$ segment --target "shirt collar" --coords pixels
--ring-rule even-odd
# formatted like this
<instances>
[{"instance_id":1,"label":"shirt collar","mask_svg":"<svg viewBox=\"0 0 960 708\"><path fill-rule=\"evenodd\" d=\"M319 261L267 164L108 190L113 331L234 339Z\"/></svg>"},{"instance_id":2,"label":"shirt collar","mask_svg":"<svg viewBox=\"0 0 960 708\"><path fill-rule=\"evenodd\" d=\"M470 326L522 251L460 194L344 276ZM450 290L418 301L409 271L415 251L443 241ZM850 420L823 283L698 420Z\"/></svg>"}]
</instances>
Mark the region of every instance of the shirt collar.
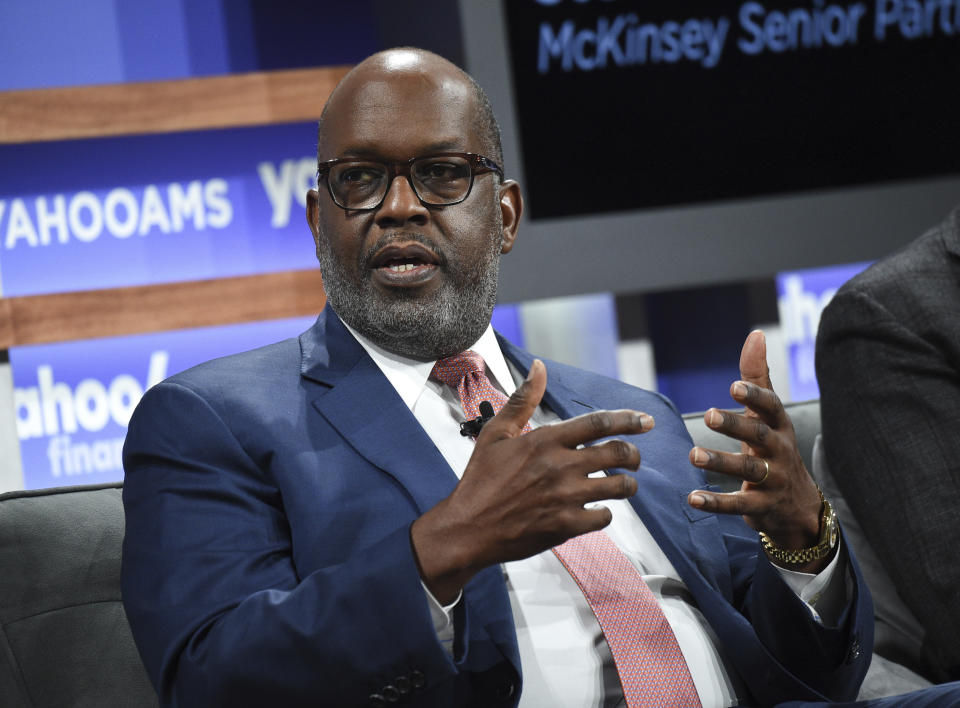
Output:
<instances>
[{"instance_id":1,"label":"shirt collar","mask_svg":"<svg viewBox=\"0 0 960 708\"><path fill-rule=\"evenodd\" d=\"M370 356L395 389L407 407L411 409L426 386L436 360L425 362L409 358L390 352L375 344L344 322L345 326ZM516 387L492 327L489 323L480 338L469 348L482 356L492 377L507 396L511 395Z\"/></svg>"}]
</instances>

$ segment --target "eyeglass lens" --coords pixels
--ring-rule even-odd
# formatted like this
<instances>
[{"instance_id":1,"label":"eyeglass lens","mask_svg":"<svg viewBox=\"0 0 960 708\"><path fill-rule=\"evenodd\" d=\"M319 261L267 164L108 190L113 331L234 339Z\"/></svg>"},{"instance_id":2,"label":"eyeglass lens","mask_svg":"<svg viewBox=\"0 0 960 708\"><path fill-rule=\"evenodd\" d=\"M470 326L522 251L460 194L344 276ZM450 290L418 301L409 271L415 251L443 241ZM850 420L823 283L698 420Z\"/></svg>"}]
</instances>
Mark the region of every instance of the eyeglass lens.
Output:
<instances>
[{"instance_id":1,"label":"eyeglass lens","mask_svg":"<svg viewBox=\"0 0 960 708\"><path fill-rule=\"evenodd\" d=\"M451 204L462 200L470 191L472 180L472 171L469 162L464 158L452 156L436 156L417 159L409 168L415 192L424 203L435 205ZM382 163L358 160L339 163L330 168L329 182L333 193L338 203L347 208L358 209L368 208L378 205L384 197L390 185L390 169Z\"/></svg>"}]
</instances>

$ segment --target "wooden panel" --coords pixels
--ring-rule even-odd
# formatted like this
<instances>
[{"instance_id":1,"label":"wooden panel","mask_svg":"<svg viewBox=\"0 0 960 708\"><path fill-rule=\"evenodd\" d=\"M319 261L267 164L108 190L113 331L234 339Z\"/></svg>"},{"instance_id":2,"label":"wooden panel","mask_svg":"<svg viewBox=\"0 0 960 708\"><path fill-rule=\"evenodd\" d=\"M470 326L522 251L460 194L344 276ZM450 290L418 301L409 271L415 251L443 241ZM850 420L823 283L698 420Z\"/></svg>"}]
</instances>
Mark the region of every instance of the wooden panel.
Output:
<instances>
[{"instance_id":1,"label":"wooden panel","mask_svg":"<svg viewBox=\"0 0 960 708\"><path fill-rule=\"evenodd\" d=\"M0 94L0 143L13 143L235 127L312 120L318 119L330 92L350 67L331 67L264 72L157 82L145 82L5 92Z\"/></svg>"},{"instance_id":2,"label":"wooden panel","mask_svg":"<svg viewBox=\"0 0 960 708\"><path fill-rule=\"evenodd\" d=\"M317 314L326 304L319 269L230 278L0 299L0 349L23 345L114 336Z\"/></svg>"}]
</instances>

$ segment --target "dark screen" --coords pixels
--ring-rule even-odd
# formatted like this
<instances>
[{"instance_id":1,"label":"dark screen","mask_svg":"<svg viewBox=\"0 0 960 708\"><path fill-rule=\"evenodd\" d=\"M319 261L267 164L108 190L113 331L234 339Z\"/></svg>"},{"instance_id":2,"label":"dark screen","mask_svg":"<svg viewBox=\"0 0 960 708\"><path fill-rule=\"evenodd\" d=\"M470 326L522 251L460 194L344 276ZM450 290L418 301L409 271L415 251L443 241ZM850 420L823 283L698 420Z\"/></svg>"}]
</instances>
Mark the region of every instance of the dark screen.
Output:
<instances>
[{"instance_id":1,"label":"dark screen","mask_svg":"<svg viewBox=\"0 0 960 708\"><path fill-rule=\"evenodd\" d=\"M960 172L956 98L960 85L960 0L863 0L859 2L672 2L665 0L504 0L530 215L534 219L663 206L946 174Z\"/></svg>"}]
</instances>

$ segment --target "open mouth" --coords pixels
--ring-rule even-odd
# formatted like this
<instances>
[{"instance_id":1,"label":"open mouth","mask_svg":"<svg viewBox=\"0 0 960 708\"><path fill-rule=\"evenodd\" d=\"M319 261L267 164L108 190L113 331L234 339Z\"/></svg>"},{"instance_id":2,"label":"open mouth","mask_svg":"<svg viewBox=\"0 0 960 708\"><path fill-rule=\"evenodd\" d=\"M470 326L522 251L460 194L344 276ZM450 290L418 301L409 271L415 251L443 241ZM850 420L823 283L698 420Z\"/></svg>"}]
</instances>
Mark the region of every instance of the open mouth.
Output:
<instances>
[{"instance_id":1,"label":"open mouth","mask_svg":"<svg viewBox=\"0 0 960 708\"><path fill-rule=\"evenodd\" d=\"M393 261L385 265L391 272L396 273L408 272L419 268L425 265L422 261L413 260L409 261Z\"/></svg>"},{"instance_id":2,"label":"open mouth","mask_svg":"<svg viewBox=\"0 0 960 708\"><path fill-rule=\"evenodd\" d=\"M399 286L419 285L430 279L438 270L440 265L440 258L430 249L419 243L407 243L405 244L392 244L378 251L373 257L371 263L376 278L385 284Z\"/></svg>"}]
</instances>

